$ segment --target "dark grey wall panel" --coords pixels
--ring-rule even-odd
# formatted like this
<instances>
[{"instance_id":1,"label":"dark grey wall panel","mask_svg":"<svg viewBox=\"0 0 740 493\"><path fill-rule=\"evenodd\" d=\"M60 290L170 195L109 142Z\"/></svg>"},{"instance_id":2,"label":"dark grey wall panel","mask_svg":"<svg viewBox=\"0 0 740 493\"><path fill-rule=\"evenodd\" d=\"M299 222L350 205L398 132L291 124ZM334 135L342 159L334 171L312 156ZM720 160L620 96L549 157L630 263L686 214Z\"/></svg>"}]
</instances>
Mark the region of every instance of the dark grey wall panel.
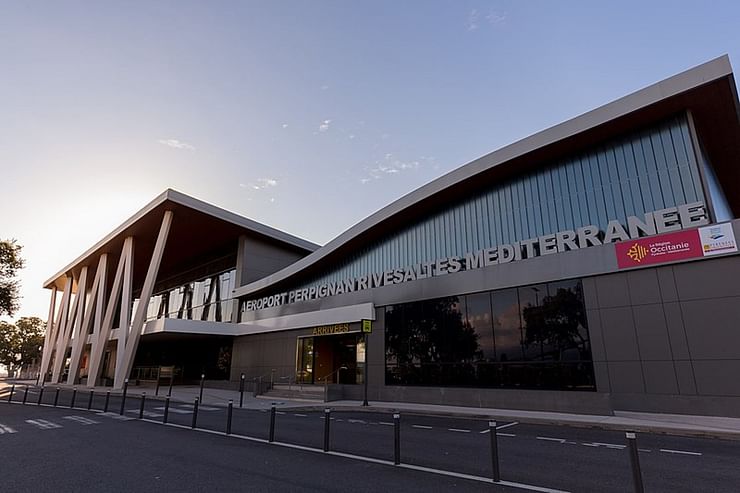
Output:
<instances>
[{"instance_id":1,"label":"dark grey wall panel","mask_svg":"<svg viewBox=\"0 0 740 493\"><path fill-rule=\"evenodd\" d=\"M611 392L611 387L609 379L609 370L607 362L594 362L594 370L596 386L596 391L604 393Z\"/></svg>"},{"instance_id":2,"label":"dark grey wall panel","mask_svg":"<svg viewBox=\"0 0 740 493\"><path fill-rule=\"evenodd\" d=\"M616 273L610 275L595 277L599 308L621 307L629 306L630 302L629 287L627 281L627 275L624 273Z\"/></svg>"},{"instance_id":3,"label":"dark grey wall panel","mask_svg":"<svg viewBox=\"0 0 740 493\"><path fill-rule=\"evenodd\" d=\"M643 361L642 366L645 383L646 392L649 394L678 394L678 385L675 373L674 366L672 361Z\"/></svg>"},{"instance_id":4,"label":"dark grey wall panel","mask_svg":"<svg viewBox=\"0 0 740 493\"><path fill-rule=\"evenodd\" d=\"M697 391L698 395L729 396L740 396L740 361L738 360L717 360L713 361L694 361L693 365L696 379Z\"/></svg>"},{"instance_id":5,"label":"dark grey wall panel","mask_svg":"<svg viewBox=\"0 0 740 493\"><path fill-rule=\"evenodd\" d=\"M592 356L593 361L605 361L607 358L605 347L603 331L600 314L599 310L587 310L587 321L591 344Z\"/></svg>"},{"instance_id":6,"label":"dark grey wall panel","mask_svg":"<svg viewBox=\"0 0 740 493\"><path fill-rule=\"evenodd\" d=\"M675 280L673 273L673 269L672 265L667 267L660 267L656 269L662 300L663 302L678 301L678 293L676 289Z\"/></svg>"},{"instance_id":7,"label":"dark grey wall panel","mask_svg":"<svg viewBox=\"0 0 740 493\"><path fill-rule=\"evenodd\" d=\"M725 297L730 296L740 296L740 265L735 256L719 258L709 261L684 263L673 266L674 273L679 299L684 300Z\"/></svg>"},{"instance_id":8,"label":"dark grey wall panel","mask_svg":"<svg viewBox=\"0 0 740 493\"><path fill-rule=\"evenodd\" d=\"M583 289L584 293L584 298L585 306L587 310L598 309L599 307L597 294L596 289L596 283L595 278L589 277L582 280Z\"/></svg>"},{"instance_id":9,"label":"dark grey wall panel","mask_svg":"<svg viewBox=\"0 0 740 493\"><path fill-rule=\"evenodd\" d=\"M688 360L690 357L689 351L680 303L676 302L667 302L662 305L668 334L673 356L677 360Z\"/></svg>"},{"instance_id":10,"label":"dark grey wall panel","mask_svg":"<svg viewBox=\"0 0 740 493\"><path fill-rule=\"evenodd\" d=\"M695 360L714 359L729 359L740 360L740 297L729 297L681 302L681 309L685 325L691 358Z\"/></svg>"},{"instance_id":11,"label":"dark grey wall panel","mask_svg":"<svg viewBox=\"0 0 740 493\"><path fill-rule=\"evenodd\" d=\"M633 320L632 312L630 307L621 307L617 308L601 309L601 319L603 335L607 357L609 361L639 361L639 354L638 345Z\"/></svg>"},{"instance_id":12,"label":"dark grey wall panel","mask_svg":"<svg viewBox=\"0 0 740 493\"><path fill-rule=\"evenodd\" d=\"M659 303L662 301L660 289L658 280L657 273L654 269L641 269L627 272L626 274L630 298L632 305L637 305Z\"/></svg>"},{"instance_id":13,"label":"dark grey wall panel","mask_svg":"<svg viewBox=\"0 0 740 493\"><path fill-rule=\"evenodd\" d=\"M609 378L611 385L611 389L612 393L645 393L645 388L642 367L639 361L622 361L618 362L609 362Z\"/></svg>"},{"instance_id":14,"label":"dark grey wall panel","mask_svg":"<svg viewBox=\"0 0 740 493\"><path fill-rule=\"evenodd\" d=\"M632 308L639 346L640 356L643 361L650 360L669 361L673 359L664 316L663 308L661 304L653 304L649 305L639 305Z\"/></svg>"},{"instance_id":15,"label":"dark grey wall panel","mask_svg":"<svg viewBox=\"0 0 740 493\"><path fill-rule=\"evenodd\" d=\"M674 366L680 394L687 395L695 395L697 392L696 385L692 363L689 361L674 361Z\"/></svg>"}]
</instances>

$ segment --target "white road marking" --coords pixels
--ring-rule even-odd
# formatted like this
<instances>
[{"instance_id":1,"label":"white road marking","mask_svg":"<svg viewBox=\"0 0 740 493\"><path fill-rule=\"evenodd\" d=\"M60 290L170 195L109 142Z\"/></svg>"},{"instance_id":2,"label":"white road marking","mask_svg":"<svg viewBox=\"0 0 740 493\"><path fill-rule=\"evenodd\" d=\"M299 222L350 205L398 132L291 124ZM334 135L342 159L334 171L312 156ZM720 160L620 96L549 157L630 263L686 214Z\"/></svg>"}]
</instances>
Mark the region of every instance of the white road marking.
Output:
<instances>
[{"instance_id":1,"label":"white road marking","mask_svg":"<svg viewBox=\"0 0 740 493\"><path fill-rule=\"evenodd\" d=\"M218 410L220 409L216 407L212 407L201 405L198 406L199 411L213 411ZM195 405L189 404L181 404L178 406L185 408L193 409Z\"/></svg>"},{"instance_id":2,"label":"white road marking","mask_svg":"<svg viewBox=\"0 0 740 493\"><path fill-rule=\"evenodd\" d=\"M287 412L277 411L276 410L276 414L283 415L287 414L285 413Z\"/></svg>"},{"instance_id":3,"label":"white road marking","mask_svg":"<svg viewBox=\"0 0 740 493\"><path fill-rule=\"evenodd\" d=\"M466 429L448 428L447 430L452 432L465 433L469 433L472 431L468 429Z\"/></svg>"},{"instance_id":4,"label":"white road marking","mask_svg":"<svg viewBox=\"0 0 740 493\"><path fill-rule=\"evenodd\" d=\"M364 420L356 419L348 419L348 422L354 424L366 424L368 423Z\"/></svg>"},{"instance_id":5,"label":"white road marking","mask_svg":"<svg viewBox=\"0 0 740 493\"><path fill-rule=\"evenodd\" d=\"M192 414L193 411L180 409L174 407L170 407L168 412L179 414ZM156 407L153 409L164 411L165 407Z\"/></svg>"},{"instance_id":6,"label":"white road marking","mask_svg":"<svg viewBox=\"0 0 740 493\"><path fill-rule=\"evenodd\" d=\"M514 422L513 422L499 426L496 427L497 430L505 429L506 428L517 425L520 423L516 421Z\"/></svg>"},{"instance_id":7,"label":"white road marking","mask_svg":"<svg viewBox=\"0 0 740 493\"><path fill-rule=\"evenodd\" d=\"M143 414L144 416L149 417L161 417L164 415L162 414L144 410ZM140 412L140 409L129 409L124 412L135 414L138 416ZM191 414L189 411L186 413Z\"/></svg>"},{"instance_id":8,"label":"white road marking","mask_svg":"<svg viewBox=\"0 0 740 493\"><path fill-rule=\"evenodd\" d=\"M537 436L536 438L537 440L552 441L560 443L565 443L566 439L559 438L545 437Z\"/></svg>"},{"instance_id":9,"label":"white road marking","mask_svg":"<svg viewBox=\"0 0 740 493\"><path fill-rule=\"evenodd\" d=\"M515 434L505 433L496 433L497 436L513 437L517 437L516 436Z\"/></svg>"},{"instance_id":10,"label":"white road marking","mask_svg":"<svg viewBox=\"0 0 740 493\"><path fill-rule=\"evenodd\" d=\"M424 429L432 429L432 427L431 426L417 425L416 424L412 425L413 428Z\"/></svg>"},{"instance_id":11,"label":"white road marking","mask_svg":"<svg viewBox=\"0 0 740 493\"><path fill-rule=\"evenodd\" d=\"M674 454L680 454L696 456L701 456L704 454L696 452L686 451L667 449L658 449L662 452Z\"/></svg>"},{"instance_id":12,"label":"white road marking","mask_svg":"<svg viewBox=\"0 0 740 493\"><path fill-rule=\"evenodd\" d=\"M16 433L18 432L14 429L6 425L2 424L0 424L0 434L11 434Z\"/></svg>"},{"instance_id":13,"label":"white road marking","mask_svg":"<svg viewBox=\"0 0 740 493\"><path fill-rule=\"evenodd\" d=\"M299 417L307 417L307 415L305 414L301 414L295 413L294 416Z\"/></svg>"},{"instance_id":14,"label":"white road marking","mask_svg":"<svg viewBox=\"0 0 740 493\"><path fill-rule=\"evenodd\" d=\"M617 444L605 443L597 442L593 442L593 444L597 446L601 446L612 449L623 449L627 446L625 445Z\"/></svg>"},{"instance_id":15,"label":"white road marking","mask_svg":"<svg viewBox=\"0 0 740 493\"><path fill-rule=\"evenodd\" d=\"M79 416L66 416L62 419L65 419L77 422L83 425L86 425L99 424L99 422L85 417Z\"/></svg>"},{"instance_id":16,"label":"white road marking","mask_svg":"<svg viewBox=\"0 0 740 493\"><path fill-rule=\"evenodd\" d=\"M382 425L393 426L394 424L395 423L385 422L379 422L378 424Z\"/></svg>"},{"instance_id":17,"label":"white road marking","mask_svg":"<svg viewBox=\"0 0 740 493\"><path fill-rule=\"evenodd\" d=\"M641 452L649 453L652 451L649 449L639 449L638 447L638 451Z\"/></svg>"},{"instance_id":18,"label":"white road marking","mask_svg":"<svg viewBox=\"0 0 740 493\"><path fill-rule=\"evenodd\" d=\"M101 413L100 415L108 417L114 419L124 421L133 420L136 418L129 417L124 415L120 415L116 413L112 412L108 412L106 413Z\"/></svg>"},{"instance_id":19,"label":"white road marking","mask_svg":"<svg viewBox=\"0 0 740 493\"><path fill-rule=\"evenodd\" d=\"M281 442L269 442L265 439L235 434L232 434L227 437L238 439L267 444L326 455L332 455L373 463L421 471L446 476L462 478L490 484L498 484L515 488L544 493L569 493L565 490L560 490L521 483L509 481L503 481L495 482L490 478L449 471L401 463L403 464L395 465L391 461L339 452L333 451L325 452L321 449ZM145 421L153 424L174 427L185 429L190 429L190 427L173 423L163 423L145 419ZM196 428L194 431L226 436L225 432ZM375 424L372 421L367 424Z\"/></svg>"},{"instance_id":20,"label":"white road marking","mask_svg":"<svg viewBox=\"0 0 740 493\"><path fill-rule=\"evenodd\" d=\"M35 420L26 420L27 423L34 425L41 429L48 429L61 428L62 426L56 423L42 419Z\"/></svg>"}]
</instances>

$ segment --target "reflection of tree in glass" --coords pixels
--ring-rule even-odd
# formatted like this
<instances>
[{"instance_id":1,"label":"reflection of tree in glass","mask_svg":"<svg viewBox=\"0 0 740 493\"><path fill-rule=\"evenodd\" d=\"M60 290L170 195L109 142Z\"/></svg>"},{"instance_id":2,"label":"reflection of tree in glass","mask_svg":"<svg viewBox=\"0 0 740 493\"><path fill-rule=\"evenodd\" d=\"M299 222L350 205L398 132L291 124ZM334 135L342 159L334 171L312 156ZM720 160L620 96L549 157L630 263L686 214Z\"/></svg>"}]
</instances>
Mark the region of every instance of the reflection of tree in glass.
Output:
<instances>
[{"instance_id":1,"label":"reflection of tree in glass","mask_svg":"<svg viewBox=\"0 0 740 493\"><path fill-rule=\"evenodd\" d=\"M480 358L482 354L479 348L476 331L465 320L464 313L460 310L457 297L449 297L423 302L405 304L401 310L399 305L393 310L386 313L387 338L386 345L388 359L395 359L399 365L440 362L465 362Z\"/></svg>"},{"instance_id":2,"label":"reflection of tree in glass","mask_svg":"<svg viewBox=\"0 0 740 493\"><path fill-rule=\"evenodd\" d=\"M534 345L542 344L554 348L553 359L560 360L569 358L563 358L563 352L568 349L578 349L580 359L590 359L588 340L584 337L586 322L580 284L572 289L558 288L556 294L544 297L539 307L530 305L523 308L522 313L526 326L525 345Z\"/></svg>"}]
</instances>

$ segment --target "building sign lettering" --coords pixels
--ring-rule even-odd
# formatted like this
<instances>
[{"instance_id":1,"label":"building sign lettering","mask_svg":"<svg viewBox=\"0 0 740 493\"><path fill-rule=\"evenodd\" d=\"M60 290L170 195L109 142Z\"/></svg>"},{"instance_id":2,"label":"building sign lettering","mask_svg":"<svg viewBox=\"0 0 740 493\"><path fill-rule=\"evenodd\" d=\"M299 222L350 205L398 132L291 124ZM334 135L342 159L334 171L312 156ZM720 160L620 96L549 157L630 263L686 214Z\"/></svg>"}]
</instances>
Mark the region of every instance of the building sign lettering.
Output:
<instances>
[{"instance_id":1,"label":"building sign lettering","mask_svg":"<svg viewBox=\"0 0 740 493\"><path fill-rule=\"evenodd\" d=\"M643 217L629 216L625 225L616 220L609 221L605 231L601 231L597 226L591 225L527 239L467 253L461 256L451 256L402 268L372 273L367 275L290 291L246 301L245 306L246 311L259 310L294 303L397 284L508 263L536 257L611 243L627 241L645 236L675 232L709 223L704 202L695 202L646 213ZM634 255L641 256L639 248Z\"/></svg>"}]
</instances>

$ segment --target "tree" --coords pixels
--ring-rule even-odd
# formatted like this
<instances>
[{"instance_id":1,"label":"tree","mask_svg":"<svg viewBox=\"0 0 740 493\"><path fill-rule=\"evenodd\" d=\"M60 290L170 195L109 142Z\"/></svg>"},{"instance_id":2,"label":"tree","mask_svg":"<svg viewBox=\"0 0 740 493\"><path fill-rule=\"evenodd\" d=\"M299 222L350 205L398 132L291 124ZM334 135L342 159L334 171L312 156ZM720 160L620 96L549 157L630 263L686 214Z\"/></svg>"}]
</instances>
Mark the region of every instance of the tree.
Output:
<instances>
[{"instance_id":1,"label":"tree","mask_svg":"<svg viewBox=\"0 0 740 493\"><path fill-rule=\"evenodd\" d=\"M19 282L16 278L17 271L25 266L20 254L22 247L17 244L15 240L0 240L0 315L13 315L18 308L19 295L18 291L19 287Z\"/></svg>"},{"instance_id":2,"label":"tree","mask_svg":"<svg viewBox=\"0 0 740 493\"><path fill-rule=\"evenodd\" d=\"M0 364L7 366L8 376L14 376L17 371L34 364L40 357L44 339L44 322L37 317L22 317L14 324L0 321Z\"/></svg>"}]
</instances>

